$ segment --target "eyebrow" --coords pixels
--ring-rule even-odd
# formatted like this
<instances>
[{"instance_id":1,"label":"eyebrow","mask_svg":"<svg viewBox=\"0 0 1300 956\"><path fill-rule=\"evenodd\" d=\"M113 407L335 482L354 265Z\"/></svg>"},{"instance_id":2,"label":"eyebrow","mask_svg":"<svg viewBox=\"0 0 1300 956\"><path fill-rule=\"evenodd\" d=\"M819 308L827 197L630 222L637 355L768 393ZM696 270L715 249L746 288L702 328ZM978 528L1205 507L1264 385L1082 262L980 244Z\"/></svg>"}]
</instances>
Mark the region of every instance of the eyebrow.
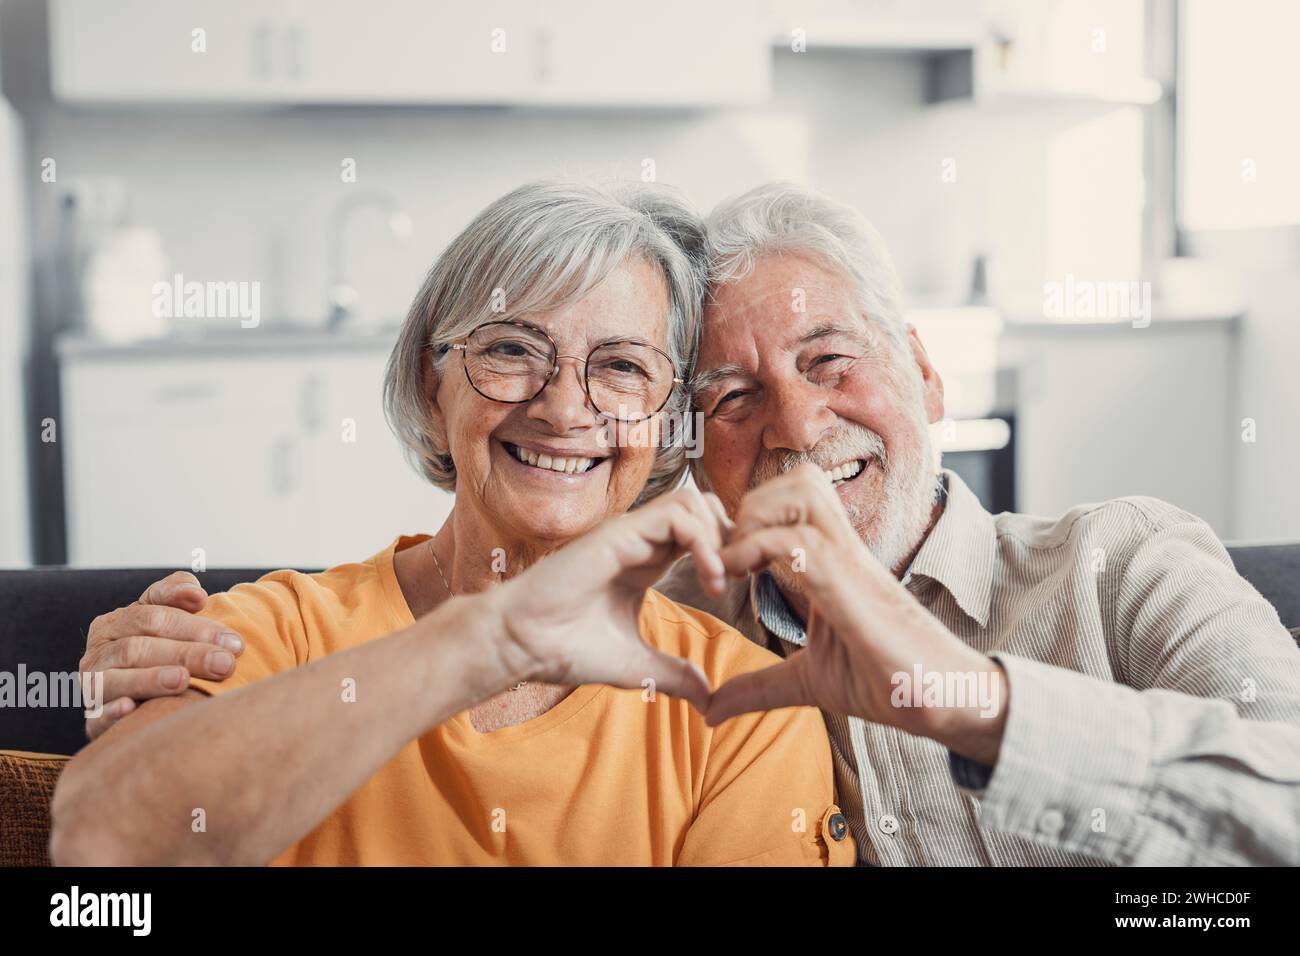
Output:
<instances>
[{"instance_id":1,"label":"eyebrow","mask_svg":"<svg viewBox=\"0 0 1300 956\"><path fill-rule=\"evenodd\" d=\"M612 335L601 338L590 344L592 349L605 345L619 343L627 343L641 345L658 349L659 347L638 336L618 335Z\"/></svg>"},{"instance_id":2,"label":"eyebrow","mask_svg":"<svg viewBox=\"0 0 1300 956\"><path fill-rule=\"evenodd\" d=\"M823 338L839 334L859 337L859 333L839 325L825 324L816 327L798 339L798 344L802 345Z\"/></svg>"},{"instance_id":3,"label":"eyebrow","mask_svg":"<svg viewBox=\"0 0 1300 956\"><path fill-rule=\"evenodd\" d=\"M691 391L697 394L715 385L720 381L729 377L748 374L740 365L733 363L728 363L701 374L693 378L690 384Z\"/></svg>"}]
</instances>

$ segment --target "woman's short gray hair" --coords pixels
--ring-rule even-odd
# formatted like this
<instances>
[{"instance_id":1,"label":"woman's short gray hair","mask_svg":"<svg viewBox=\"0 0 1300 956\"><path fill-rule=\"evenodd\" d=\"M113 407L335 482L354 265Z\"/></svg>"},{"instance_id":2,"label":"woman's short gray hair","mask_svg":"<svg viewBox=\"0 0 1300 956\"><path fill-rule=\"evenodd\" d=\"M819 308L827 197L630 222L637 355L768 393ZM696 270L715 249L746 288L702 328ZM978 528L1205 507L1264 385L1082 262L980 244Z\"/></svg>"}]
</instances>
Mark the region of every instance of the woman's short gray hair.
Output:
<instances>
[{"instance_id":1,"label":"woman's short gray hair","mask_svg":"<svg viewBox=\"0 0 1300 956\"><path fill-rule=\"evenodd\" d=\"M884 239L856 209L822 195L785 182L768 183L721 203L707 219L705 252L710 290L747 276L760 256L771 253L808 254L843 272L853 281L860 306L898 346L905 346L906 327L902 317L901 283Z\"/></svg>"},{"instance_id":2,"label":"woman's short gray hair","mask_svg":"<svg viewBox=\"0 0 1300 956\"><path fill-rule=\"evenodd\" d=\"M636 183L606 187L579 181L557 180L527 183L490 204L447 247L432 266L414 300L387 365L384 384L385 414L413 466L435 486L453 491L457 472L448 450L440 445L431 426L422 366L423 355L429 348L439 370L448 354L442 347L461 339L484 322L554 310L580 299L631 256L639 256L661 268L669 294L668 349L680 377L690 380L698 346L703 279L702 270L703 228L700 218L680 195L665 187ZM678 485L685 471L685 449L679 440L659 449L647 486L637 500L638 504ZM690 396L677 388L665 409L685 418Z\"/></svg>"}]
</instances>

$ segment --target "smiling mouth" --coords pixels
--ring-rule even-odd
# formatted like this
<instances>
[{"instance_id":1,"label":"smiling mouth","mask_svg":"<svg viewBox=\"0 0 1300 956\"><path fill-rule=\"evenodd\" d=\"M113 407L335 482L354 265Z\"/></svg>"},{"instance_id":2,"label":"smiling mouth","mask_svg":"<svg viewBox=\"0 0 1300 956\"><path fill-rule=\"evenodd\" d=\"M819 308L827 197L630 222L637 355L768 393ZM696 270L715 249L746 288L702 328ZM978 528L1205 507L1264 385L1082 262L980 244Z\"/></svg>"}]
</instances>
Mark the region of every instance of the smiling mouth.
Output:
<instances>
[{"instance_id":1,"label":"smiling mouth","mask_svg":"<svg viewBox=\"0 0 1300 956\"><path fill-rule=\"evenodd\" d=\"M560 456L536 452L508 442L501 443L513 458L523 464L540 470L573 475L584 474L603 462L606 458L599 458L575 456Z\"/></svg>"},{"instance_id":2,"label":"smiling mouth","mask_svg":"<svg viewBox=\"0 0 1300 956\"><path fill-rule=\"evenodd\" d=\"M830 468L824 468L823 472L831 478L833 487L838 487L857 478L867 467L872 459L861 459L848 461Z\"/></svg>"}]
</instances>

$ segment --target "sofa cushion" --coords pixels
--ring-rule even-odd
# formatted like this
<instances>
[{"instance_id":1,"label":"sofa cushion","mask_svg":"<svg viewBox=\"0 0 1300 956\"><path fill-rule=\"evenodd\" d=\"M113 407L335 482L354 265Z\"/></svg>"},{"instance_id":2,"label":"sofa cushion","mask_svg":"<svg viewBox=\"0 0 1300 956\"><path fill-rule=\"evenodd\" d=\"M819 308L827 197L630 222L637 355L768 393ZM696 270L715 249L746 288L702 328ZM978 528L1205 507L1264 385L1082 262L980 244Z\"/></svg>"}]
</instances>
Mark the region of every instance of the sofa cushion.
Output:
<instances>
[{"instance_id":1,"label":"sofa cushion","mask_svg":"<svg viewBox=\"0 0 1300 956\"><path fill-rule=\"evenodd\" d=\"M56 783L68 760L69 756L0 750L0 866L50 866L48 847L51 825L50 808Z\"/></svg>"}]
</instances>

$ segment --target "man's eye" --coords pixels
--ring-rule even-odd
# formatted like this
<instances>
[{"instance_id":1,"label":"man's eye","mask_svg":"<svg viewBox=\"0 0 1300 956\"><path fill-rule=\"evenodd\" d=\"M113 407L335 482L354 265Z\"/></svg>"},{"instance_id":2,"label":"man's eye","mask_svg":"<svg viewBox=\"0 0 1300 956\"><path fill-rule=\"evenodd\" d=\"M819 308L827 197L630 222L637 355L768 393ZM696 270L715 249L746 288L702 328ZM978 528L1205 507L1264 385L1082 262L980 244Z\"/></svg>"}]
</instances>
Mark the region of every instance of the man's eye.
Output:
<instances>
[{"instance_id":1,"label":"man's eye","mask_svg":"<svg viewBox=\"0 0 1300 956\"><path fill-rule=\"evenodd\" d=\"M725 404L734 399L737 399L744 396L745 392L739 389L730 391L721 397L715 404L713 408L714 413L718 412Z\"/></svg>"},{"instance_id":2,"label":"man's eye","mask_svg":"<svg viewBox=\"0 0 1300 956\"><path fill-rule=\"evenodd\" d=\"M820 356L814 361L813 365L824 364L838 359L847 358L847 356L832 353Z\"/></svg>"}]
</instances>

